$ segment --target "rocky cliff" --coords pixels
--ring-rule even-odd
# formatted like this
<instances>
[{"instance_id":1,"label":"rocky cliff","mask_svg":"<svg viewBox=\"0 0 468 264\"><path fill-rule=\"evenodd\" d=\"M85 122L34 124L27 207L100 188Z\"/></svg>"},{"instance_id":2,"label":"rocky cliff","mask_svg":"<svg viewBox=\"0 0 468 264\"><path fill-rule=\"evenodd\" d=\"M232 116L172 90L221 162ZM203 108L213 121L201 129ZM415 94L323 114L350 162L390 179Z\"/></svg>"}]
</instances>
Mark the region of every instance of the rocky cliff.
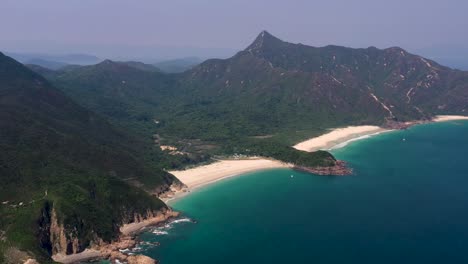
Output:
<instances>
[{"instance_id":1,"label":"rocky cliff","mask_svg":"<svg viewBox=\"0 0 468 264\"><path fill-rule=\"evenodd\" d=\"M116 236L111 240L107 240L100 237L94 229L88 233L80 233L79 227L65 224L65 216L60 216L53 203L47 202L42 210L41 216L38 220L39 229L38 236L42 248L46 249L51 256L59 256L57 261L64 259L66 260L67 256L80 253L90 248L101 252L100 257L106 258L111 257L123 259L123 255L119 254L118 250L128 248L135 246L135 242L130 235L149 225L154 225L165 221L179 214L166 207L158 210L148 209L142 212L133 211L133 210L126 211L118 221L116 232Z\"/></svg>"}]
</instances>

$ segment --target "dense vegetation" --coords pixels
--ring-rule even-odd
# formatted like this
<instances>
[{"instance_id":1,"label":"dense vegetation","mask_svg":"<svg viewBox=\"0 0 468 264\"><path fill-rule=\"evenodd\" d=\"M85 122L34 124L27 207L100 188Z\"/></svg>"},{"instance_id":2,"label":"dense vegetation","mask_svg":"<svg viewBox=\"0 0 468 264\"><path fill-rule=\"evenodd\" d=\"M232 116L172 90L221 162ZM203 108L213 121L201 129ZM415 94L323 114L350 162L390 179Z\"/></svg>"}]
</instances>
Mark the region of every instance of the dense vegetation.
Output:
<instances>
[{"instance_id":1,"label":"dense vegetation","mask_svg":"<svg viewBox=\"0 0 468 264\"><path fill-rule=\"evenodd\" d=\"M159 193L177 180L163 170L206 161L212 156L241 154L265 156L305 166L331 166L336 162L332 155L323 151L307 153L289 147L296 141L323 133L327 129L344 125L375 124L431 118L434 114L465 114L468 106L468 73L451 69L398 48L380 50L375 48L355 49L333 46L318 48L284 42L263 31L251 45L231 58L224 60L209 60L182 73L166 74L151 65L135 62L104 62L89 66L70 65L55 71L29 64L31 70L0 54L0 175L3 183L0 187L0 200L8 202L0 206L0 253L14 247L46 259L51 246L43 241L44 234L41 227L53 207L64 224L78 236L82 247L86 246L95 234L104 239L112 239L118 225L129 220L128 215L166 206L146 192ZM159 150L164 145L175 145L178 150ZM37 248L38 236L43 247ZM79 105L67 98L64 93L76 101Z\"/></svg>"},{"instance_id":2,"label":"dense vegetation","mask_svg":"<svg viewBox=\"0 0 468 264\"><path fill-rule=\"evenodd\" d=\"M273 115L266 115L261 112L266 108L273 112L277 108L287 108L278 104L258 105L255 99L244 98L235 102L239 105L234 107L227 97L225 102L199 101L189 93L181 92L177 75L167 75L138 70L125 64L117 62L106 61L101 64L83 67L54 77L53 81L69 95L90 109L106 116L116 124L124 127L146 139L157 138L158 144L176 145L185 155L166 156L161 162L166 161L162 166L166 168L176 168L206 160L209 155L221 155L239 153L281 158L277 153L280 148L286 155L313 156L314 154L302 153L288 146L293 140L321 133L327 126L338 125L338 123L326 122L324 127L318 127L312 123L302 126L302 131L291 131L291 127L300 121L301 115L296 111L291 111L285 115L292 118L282 121L277 117L284 113ZM275 141L260 139L255 135L276 134ZM301 165L315 165L315 162L307 162ZM237 149L230 148L229 145L236 145ZM253 111L257 111L257 115L251 116ZM307 159L296 159L297 163ZM308 115L305 110L301 116ZM280 137L286 141L278 140Z\"/></svg>"},{"instance_id":3,"label":"dense vegetation","mask_svg":"<svg viewBox=\"0 0 468 264\"><path fill-rule=\"evenodd\" d=\"M300 165L308 167L327 166L333 166L336 159L330 153L325 151L309 152L299 151L275 139L265 139L261 140L253 139L242 139L244 140L232 141L234 140L229 141L223 145L223 150L219 153L235 153L236 155L259 156L271 158L288 163Z\"/></svg>"},{"instance_id":4,"label":"dense vegetation","mask_svg":"<svg viewBox=\"0 0 468 264\"><path fill-rule=\"evenodd\" d=\"M169 74L139 70L123 63L109 61L64 72L45 73L51 80L68 95L84 106L109 118L112 122L139 134L141 138L155 140L157 145L174 145L187 155L183 157L175 155L165 164L173 167L206 159L206 155L245 153L249 149L254 149L266 156L277 156L277 149L269 148L271 142L281 145L282 151L296 155L304 155L286 147L302 139L317 135L330 128L347 125L372 124L383 125L390 121L395 122L430 118L436 114L463 114L466 110L468 73L453 70L398 48L380 50L376 48L356 49L334 46L318 48L284 42L263 31L251 45L231 58L224 60L217 59L209 60L183 73ZM234 150L233 145L243 146Z\"/></svg>"},{"instance_id":5,"label":"dense vegetation","mask_svg":"<svg viewBox=\"0 0 468 264\"><path fill-rule=\"evenodd\" d=\"M132 220L134 213L144 214L149 210L158 210L166 206L159 200L148 193L158 193L168 188L177 179L160 168L160 161L164 155L159 149L115 128L102 118L74 103L42 77L0 53L0 148L0 175L2 183L0 189L0 263L4 262L4 251L16 248L47 262L53 240L48 242L47 230L41 227L41 223L49 221L47 217L54 209L67 230L79 239L79 248L84 249L92 239L98 237L108 240L114 238L120 225ZM145 191L137 186L143 186Z\"/></svg>"},{"instance_id":6,"label":"dense vegetation","mask_svg":"<svg viewBox=\"0 0 468 264\"><path fill-rule=\"evenodd\" d=\"M188 70L192 68L198 64L202 62L202 60L196 57L185 57L187 58L174 59L170 60L166 60L155 63L154 66L160 69L164 72L169 73L180 73Z\"/></svg>"}]
</instances>

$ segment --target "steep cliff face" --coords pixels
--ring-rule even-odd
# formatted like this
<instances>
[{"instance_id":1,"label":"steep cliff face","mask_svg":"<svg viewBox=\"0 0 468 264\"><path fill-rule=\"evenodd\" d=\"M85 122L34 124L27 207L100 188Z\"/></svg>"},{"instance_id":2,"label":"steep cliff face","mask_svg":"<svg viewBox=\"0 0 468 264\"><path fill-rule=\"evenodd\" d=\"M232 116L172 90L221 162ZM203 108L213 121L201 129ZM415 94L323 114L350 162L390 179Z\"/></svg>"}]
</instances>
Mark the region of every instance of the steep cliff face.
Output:
<instances>
[{"instance_id":1,"label":"steep cliff face","mask_svg":"<svg viewBox=\"0 0 468 264\"><path fill-rule=\"evenodd\" d=\"M73 233L77 231L74 229L69 232L66 231L62 223L59 223L56 212L53 208L52 210L50 222L51 222L49 233L50 233L50 241L52 248L52 254L62 253L63 254L73 254L78 253L83 250L80 250L80 242L77 237L75 237Z\"/></svg>"},{"instance_id":2,"label":"steep cliff face","mask_svg":"<svg viewBox=\"0 0 468 264\"><path fill-rule=\"evenodd\" d=\"M124 227L128 230L139 229L144 226L161 222L179 214L165 207L160 209L148 209L145 211L126 210L122 212L120 219L115 219L116 223L115 237L110 240L101 238L93 229L88 233L80 233L77 227L68 225L64 223L64 216L59 216L57 211L52 202L47 202L44 207L38 220L38 237L42 248L46 249L50 256L59 254L63 256L82 252L87 248L93 247L99 249L104 246L119 240L121 234L120 230Z\"/></svg>"},{"instance_id":3,"label":"steep cliff face","mask_svg":"<svg viewBox=\"0 0 468 264\"><path fill-rule=\"evenodd\" d=\"M72 228L67 230L64 226L63 222L59 221L56 210L51 203L47 202L42 211L41 216L38 221L39 229L38 236L41 247L47 250L49 255L60 254L58 253L66 255L78 253L84 250L87 245L84 244L79 240L76 228ZM100 240L96 239L96 243Z\"/></svg>"},{"instance_id":4,"label":"steep cliff face","mask_svg":"<svg viewBox=\"0 0 468 264\"><path fill-rule=\"evenodd\" d=\"M42 208L40 216L37 221L37 227L38 225L37 233L36 235L39 241L40 247L46 250L49 255L53 254L52 253L52 244L50 238L50 232L52 219L51 212L51 205L49 202L45 202L44 207Z\"/></svg>"}]
</instances>

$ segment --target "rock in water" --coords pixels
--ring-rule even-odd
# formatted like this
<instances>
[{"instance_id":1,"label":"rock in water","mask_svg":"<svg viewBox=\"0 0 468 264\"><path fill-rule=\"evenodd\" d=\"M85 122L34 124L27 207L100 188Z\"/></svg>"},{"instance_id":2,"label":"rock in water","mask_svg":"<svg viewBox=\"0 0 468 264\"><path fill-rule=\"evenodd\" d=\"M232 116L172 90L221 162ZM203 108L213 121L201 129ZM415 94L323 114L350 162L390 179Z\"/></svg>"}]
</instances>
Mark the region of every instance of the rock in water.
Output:
<instances>
[{"instance_id":1,"label":"rock in water","mask_svg":"<svg viewBox=\"0 0 468 264\"><path fill-rule=\"evenodd\" d=\"M128 264L157 264L157 262L153 259L149 257L142 255L137 255L135 256L129 256L127 259Z\"/></svg>"}]
</instances>

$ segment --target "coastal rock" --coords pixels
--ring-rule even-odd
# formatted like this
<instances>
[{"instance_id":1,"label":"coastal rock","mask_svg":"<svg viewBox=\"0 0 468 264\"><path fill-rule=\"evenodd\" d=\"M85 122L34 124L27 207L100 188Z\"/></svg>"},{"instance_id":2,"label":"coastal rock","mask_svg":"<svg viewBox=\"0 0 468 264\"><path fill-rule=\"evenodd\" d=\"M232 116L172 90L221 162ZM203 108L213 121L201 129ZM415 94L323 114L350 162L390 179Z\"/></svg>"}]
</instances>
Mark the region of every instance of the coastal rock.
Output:
<instances>
[{"instance_id":1,"label":"coastal rock","mask_svg":"<svg viewBox=\"0 0 468 264\"><path fill-rule=\"evenodd\" d=\"M168 220L175 217L179 216L179 212L176 212L165 208L159 211L148 214L144 217L141 215L135 215L134 218L135 221L131 222L120 227L120 232L125 236L141 231L145 227L159 224Z\"/></svg>"},{"instance_id":2,"label":"coastal rock","mask_svg":"<svg viewBox=\"0 0 468 264\"><path fill-rule=\"evenodd\" d=\"M113 263L117 263L117 259L120 262L126 262L129 264L154 264L158 263L157 261L149 257L142 255L135 255L129 256L117 251L113 251L108 258Z\"/></svg>"},{"instance_id":3,"label":"coastal rock","mask_svg":"<svg viewBox=\"0 0 468 264\"><path fill-rule=\"evenodd\" d=\"M127 259L128 264L154 264L158 263L153 259L149 257L142 255L137 255L135 256L129 256Z\"/></svg>"},{"instance_id":4,"label":"coastal rock","mask_svg":"<svg viewBox=\"0 0 468 264\"><path fill-rule=\"evenodd\" d=\"M50 228L49 230L50 234L50 242L52 246L52 254L59 254L57 253L66 254L67 252L67 246L68 242L65 233L64 226L59 223L56 212L54 208L53 207L51 211Z\"/></svg>"},{"instance_id":5,"label":"coastal rock","mask_svg":"<svg viewBox=\"0 0 468 264\"><path fill-rule=\"evenodd\" d=\"M102 259L110 259L114 264L118 259L120 262L124 261L130 264L135 263L140 264L153 263L157 263L155 260L145 256L129 256L120 251L122 250L135 248L136 244L134 234L147 226L155 225L163 223L172 218L179 216L179 213L169 209L165 209L157 212L147 211L145 215L134 215L135 222L123 225L120 229L122 233L118 240L108 244L106 243L101 243L100 245L96 245L95 249L100 251Z\"/></svg>"},{"instance_id":6,"label":"coastal rock","mask_svg":"<svg viewBox=\"0 0 468 264\"><path fill-rule=\"evenodd\" d=\"M39 224L40 228L39 237L42 247L47 249L51 255L60 254L66 255L71 254L75 254L80 252L84 250L84 248L80 241L76 236L77 231L76 228L65 229L64 224L60 222L55 209L52 204L48 204L43 208L41 217L39 220Z\"/></svg>"},{"instance_id":7,"label":"coastal rock","mask_svg":"<svg viewBox=\"0 0 468 264\"><path fill-rule=\"evenodd\" d=\"M176 193L187 189L187 186L181 182L180 181L178 182L174 182L169 188L169 189L161 193L157 194L158 198L163 199L163 200L169 198L173 197Z\"/></svg>"},{"instance_id":8,"label":"coastal rock","mask_svg":"<svg viewBox=\"0 0 468 264\"><path fill-rule=\"evenodd\" d=\"M116 251L112 251L109 258L114 264L115 260L124 261L128 260L127 259L127 255L124 254L120 252Z\"/></svg>"},{"instance_id":9,"label":"coastal rock","mask_svg":"<svg viewBox=\"0 0 468 264\"><path fill-rule=\"evenodd\" d=\"M310 167L298 166L294 166L293 169L300 171L302 171L319 175L333 175L337 176L350 175L353 173L352 169L347 166L346 162L338 160L337 159L334 166L322 167Z\"/></svg>"},{"instance_id":10,"label":"coastal rock","mask_svg":"<svg viewBox=\"0 0 468 264\"><path fill-rule=\"evenodd\" d=\"M131 256L131 261L127 260L129 256L120 251L122 250L135 248L136 244L134 234L140 231L147 226L160 224L172 218L179 216L179 213L168 208L164 208L159 211L148 210L144 213L140 214L134 214L127 219L128 223L121 226L120 230L121 234L117 240L109 243L104 241L100 237L95 237L89 248L79 253L80 245L78 239L72 237L72 232L67 232L59 221L56 214L55 209L45 210L51 213L46 215L44 229L47 229L48 239L46 240L50 240L51 251L53 252L52 257L56 262L67 263L72 263L85 260L94 259L109 259L114 262L117 260L129 263L157 263L152 258Z\"/></svg>"},{"instance_id":11,"label":"coastal rock","mask_svg":"<svg viewBox=\"0 0 468 264\"><path fill-rule=\"evenodd\" d=\"M40 264L34 259L28 259L28 260L23 263L25 264Z\"/></svg>"}]
</instances>

